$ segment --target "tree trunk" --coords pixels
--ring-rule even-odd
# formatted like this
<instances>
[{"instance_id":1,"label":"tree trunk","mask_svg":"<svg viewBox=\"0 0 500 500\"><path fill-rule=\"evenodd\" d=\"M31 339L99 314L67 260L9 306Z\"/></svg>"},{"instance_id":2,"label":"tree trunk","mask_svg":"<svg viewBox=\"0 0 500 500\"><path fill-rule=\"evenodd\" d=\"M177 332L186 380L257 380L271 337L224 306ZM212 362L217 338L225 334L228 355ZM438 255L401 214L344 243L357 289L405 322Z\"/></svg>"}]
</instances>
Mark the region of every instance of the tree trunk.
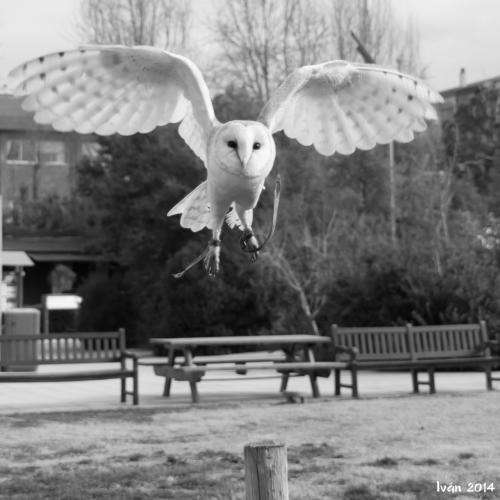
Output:
<instances>
[{"instance_id":1,"label":"tree trunk","mask_svg":"<svg viewBox=\"0 0 500 500\"><path fill-rule=\"evenodd\" d=\"M311 327L312 333L319 336L320 332L317 324L315 320L315 316L312 312L307 299L305 292L301 288L299 291L299 295L301 307L309 322Z\"/></svg>"}]
</instances>

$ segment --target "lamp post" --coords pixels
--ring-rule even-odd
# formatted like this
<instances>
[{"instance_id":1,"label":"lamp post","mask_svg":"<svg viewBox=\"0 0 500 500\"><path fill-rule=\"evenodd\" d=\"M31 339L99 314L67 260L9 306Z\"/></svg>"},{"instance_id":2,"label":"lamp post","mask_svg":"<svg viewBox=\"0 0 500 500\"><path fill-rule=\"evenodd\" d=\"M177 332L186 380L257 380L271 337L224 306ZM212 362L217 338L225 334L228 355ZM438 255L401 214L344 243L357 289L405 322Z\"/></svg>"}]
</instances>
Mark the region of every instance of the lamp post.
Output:
<instances>
[{"instance_id":1,"label":"lamp post","mask_svg":"<svg viewBox=\"0 0 500 500\"><path fill-rule=\"evenodd\" d=\"M0 157L0 335L2 334L3 326L3 203L2 188L3 154Z\"/></svg>"},{"instance_id":2,"label":"lamp post","mask_svg":"<svg viewBox=\"0 0 500 500\"><path fill-rule=\"evenodd\" d=\"M395 185L395 171L394 148L394 142L392 141L388 144L389 162L389 184L390 198L389 202L390 210L390 226L391 242L393 246L396 246L397 241L396 236L396 208ZM374 64L375 60L367 50L353 31L350 32L357 45L357 49L365 62L368 63Z\"/></svg>"}]
</instances>

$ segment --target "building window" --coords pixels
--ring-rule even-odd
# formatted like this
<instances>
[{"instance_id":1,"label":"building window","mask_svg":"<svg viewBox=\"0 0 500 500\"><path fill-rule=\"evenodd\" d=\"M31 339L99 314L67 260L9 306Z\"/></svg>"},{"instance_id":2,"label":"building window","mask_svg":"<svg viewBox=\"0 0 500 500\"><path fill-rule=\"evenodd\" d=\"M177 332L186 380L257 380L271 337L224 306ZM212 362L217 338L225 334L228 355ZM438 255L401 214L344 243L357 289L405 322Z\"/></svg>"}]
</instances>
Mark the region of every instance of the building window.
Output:
<instances>
[{"instance_id":1,"label":"building window","mask_svg":"<svg viewBox=\"0 0 500 500\"><path fill-rule=\"evenodd\" d=\"M7 141L6 156L7 163L28 163L55 164L66 165L67 163L65 142L59 141L35 141L27 139L12 139Z\"/></svg>"},{"instance_id":2,"label":"building window","mask_svg":"<svg viewBox=\"0 0 500 500\"><path fill-rule=\"evenodd\" d=\"M35 144L32 140L18 139L17 139L7 141L6 156L6 161L12 163L16 163L20 162L25 163L35 163Z\"/></svg>"},{"instance_id":3,"label":"building window","mask_svg":"<svg viewBox=\"0 0 500 500\"><path fill-rule=\"evenodd\" d=\"M40 141L38 145L39 147L39 163L44 164L67 164L66 154L65 143L61 141Z\"/></svg>"}]
</instances>

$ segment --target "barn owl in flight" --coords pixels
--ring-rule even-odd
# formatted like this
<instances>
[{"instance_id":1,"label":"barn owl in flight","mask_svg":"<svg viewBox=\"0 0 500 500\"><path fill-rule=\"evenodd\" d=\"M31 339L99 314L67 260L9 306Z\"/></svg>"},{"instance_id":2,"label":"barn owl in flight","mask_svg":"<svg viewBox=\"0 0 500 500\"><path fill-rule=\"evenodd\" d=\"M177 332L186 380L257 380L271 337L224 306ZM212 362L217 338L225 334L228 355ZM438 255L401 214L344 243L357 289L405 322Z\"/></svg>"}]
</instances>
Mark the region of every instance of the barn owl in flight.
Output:
<instances>
[{"instance_id":1,"label":"barn owl in flight","mask_svg":"<svg viewBox=\"0 0 500 500\"><path fill-rule=\"evenodd\" d=\"M274 162L276 151L273 134L279 131L307 146L312 145L321 155L350 154L357 149L366 150L391 141L410 142L416 131L426 130L426 120L438 118L432 103L442 102L442 97L420 80L398 72L373 65L336 61L300 67L284 80L261 111L257 121L237 120L222 123L217 120L207 86L198 67L190 59L154 47L88 46L80 49L50 54L27 62L13 69L10 74L17 96L26 96L22 104L24 110L33 111L35 122L52 125L56 130L101 135L147 133L159 126L180 122L178 133L206 166L207 178L169 211L168 215L180 214L180 225L196 232L206 227L212 231L204 257L204 266L210 276L219 271L221 229L225 221L243 231L242 245L256 257L260 246L252 230L253 212Z\"/></svg>"}]
</instances>

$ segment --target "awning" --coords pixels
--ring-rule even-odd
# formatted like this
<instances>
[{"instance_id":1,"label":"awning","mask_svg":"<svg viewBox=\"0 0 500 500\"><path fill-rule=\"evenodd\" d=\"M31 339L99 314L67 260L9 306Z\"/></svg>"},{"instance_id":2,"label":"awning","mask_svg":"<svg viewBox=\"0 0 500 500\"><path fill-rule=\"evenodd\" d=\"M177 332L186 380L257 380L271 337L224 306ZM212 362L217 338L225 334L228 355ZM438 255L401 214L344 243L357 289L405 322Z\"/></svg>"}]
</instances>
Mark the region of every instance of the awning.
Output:
<instances>
[{"instance_id":1,"label":"awning","mask_svg":"<svg viewBox=\"0 0 500 500\"><path fill-rule=\"evenodd\" d=\"M102 261L103 259L101 256L78 253L54 252L40 252L28 251L32 259L38 262L91 262Z\"/></svg>"},{"instance_id":2,"label":"awning","mask_svg":"<svg viewBox=\"0 0 500 500\"><path fill-rule=\"evenodd\" d=\"M34 266L34 263L25 251L8 251L4 250L2 253L2 267L23 267Z\"/></svg>"}]
</instances>

